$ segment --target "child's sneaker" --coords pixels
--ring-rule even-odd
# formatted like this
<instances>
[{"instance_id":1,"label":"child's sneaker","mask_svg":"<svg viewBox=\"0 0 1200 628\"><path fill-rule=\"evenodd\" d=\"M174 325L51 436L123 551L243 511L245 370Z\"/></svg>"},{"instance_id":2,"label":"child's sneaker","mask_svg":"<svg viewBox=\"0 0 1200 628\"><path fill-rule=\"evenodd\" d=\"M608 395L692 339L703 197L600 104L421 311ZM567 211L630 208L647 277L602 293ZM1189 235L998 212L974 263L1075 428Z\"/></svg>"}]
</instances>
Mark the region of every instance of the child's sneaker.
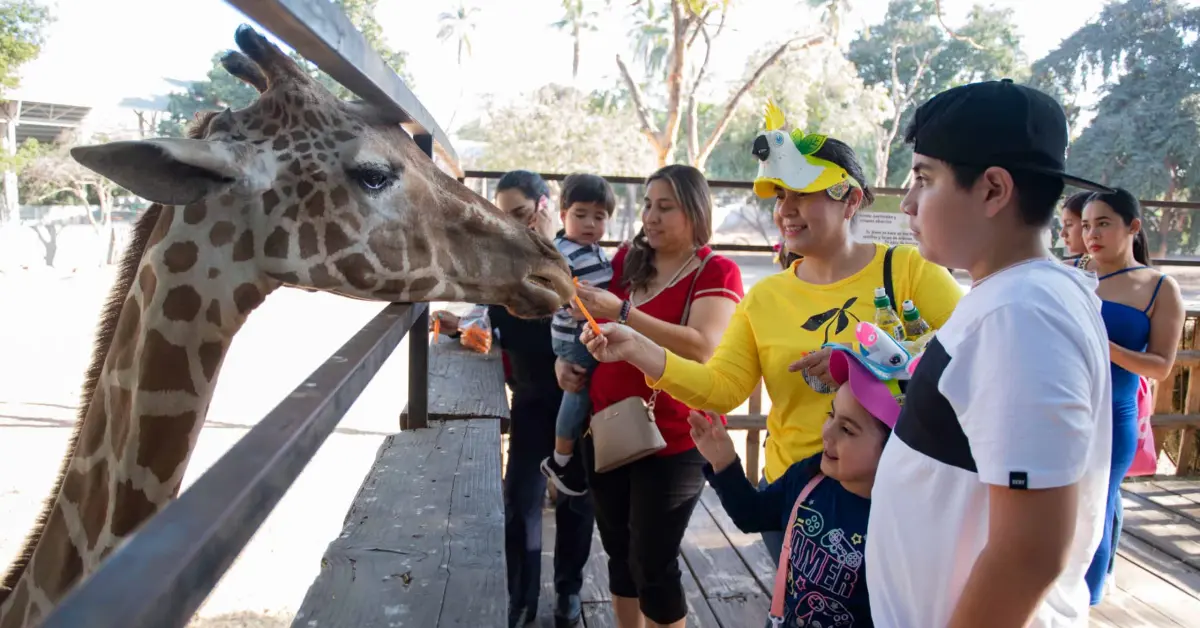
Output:
<instances>
[{"instance_id":1,"label":"child's sneaker","mask_svg":"<svg viewBox=\"0 0 1200 628\"><path fill-rule=\"evenodd\" d=\"M581 496L587 494L587 488L583 470L578 460L578 456L574 456L565 466L559 466L552 456L548 456L540 463L540 470L546 478L554 484L558 491L571 496Z\"/></svg>"}]
</instances>

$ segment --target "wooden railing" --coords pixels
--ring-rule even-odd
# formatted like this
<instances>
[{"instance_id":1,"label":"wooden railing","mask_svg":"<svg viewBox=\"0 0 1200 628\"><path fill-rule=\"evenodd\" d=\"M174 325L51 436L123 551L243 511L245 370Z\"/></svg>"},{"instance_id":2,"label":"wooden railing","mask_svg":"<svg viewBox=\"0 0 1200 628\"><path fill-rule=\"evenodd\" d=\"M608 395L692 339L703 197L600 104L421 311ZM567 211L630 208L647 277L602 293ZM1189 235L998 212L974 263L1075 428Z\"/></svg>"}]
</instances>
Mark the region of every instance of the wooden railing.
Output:
<instances>
[{"instance_id":1,"label":"wooden railing","mask_svg":"<svg viewBox=\"0 0 1200 628\"><path fill-rule=\"evenodd\" d=\"M260 421L186 491L143 526L68 595L41 624L45 628L159 628L186 624L395 348L412 329L415 342L410 342L407 420L415 427L427 422L428 305L421 303L388 305ZM394 112L424 152L453 174L460 174L455 153L442 130L400 78L381 59L335 3L324 0L228 0L233 5L363 99Z\"/></svg>"}]
</instances>

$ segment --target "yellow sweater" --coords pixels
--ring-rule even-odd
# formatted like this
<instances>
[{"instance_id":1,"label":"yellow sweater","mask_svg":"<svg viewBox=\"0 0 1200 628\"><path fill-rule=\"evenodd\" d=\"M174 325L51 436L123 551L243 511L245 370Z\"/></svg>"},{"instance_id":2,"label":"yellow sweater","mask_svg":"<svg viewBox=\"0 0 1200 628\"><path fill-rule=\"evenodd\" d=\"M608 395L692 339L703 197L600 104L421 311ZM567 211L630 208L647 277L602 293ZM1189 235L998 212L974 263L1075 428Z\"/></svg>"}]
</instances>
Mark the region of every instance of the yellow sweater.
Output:
<instances>
[{"instance_id":1,"label":"yellow sweater","mask_svg":"<svg viewBox=\"0 0 1200 628\"><path fill-rule=\"evenodd\" d=\"M704 365L667 353L665 372L660 380L648 382L689 406L726 414L745 402L761 377L772 404L767 420L765 476L769 482L781 476L790 465L822 450L821 430L831 404L831 395L817 393L806 384L801 373L788 373L788 365L827 342L853 343L854 320L874 320L873 290L883 285L883 261L887 246L879 243L875 257L863 270L843 280L827 285L810 284L795 277L796 261L791 268L757 282L739 304L714 356ZM941 328L964 292L946 269L925 261L913 246L898 246L893 253L893 287L897 301L912 300L931 327Z\"/></svg>"}]
</instances>

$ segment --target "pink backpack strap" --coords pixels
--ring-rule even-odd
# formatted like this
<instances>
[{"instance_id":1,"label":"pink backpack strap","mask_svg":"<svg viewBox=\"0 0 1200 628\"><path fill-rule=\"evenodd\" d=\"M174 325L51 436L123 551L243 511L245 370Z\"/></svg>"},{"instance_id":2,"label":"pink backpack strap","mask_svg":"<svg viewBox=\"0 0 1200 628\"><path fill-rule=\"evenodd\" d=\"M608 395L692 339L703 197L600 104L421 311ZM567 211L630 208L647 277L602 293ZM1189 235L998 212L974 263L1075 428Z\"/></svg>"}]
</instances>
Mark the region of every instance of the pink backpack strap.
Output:
<instances>
[{"instance_id":1,"label":"pink backpack strap","mask_svg":"<svg viewBox=\"0 0 1200 628\"><path fill-rule=\"evenodd\" d=\"M793 544L793 537L798 533L794 525L800 506L807 498L824 477L821 473L816 473L802 490L795 501L788 520L787 526L784 531L784 540L780 554L771 602L769 618L773 626L782 626L784 619L783 613L786 594L789 561Z\"/></svg>"}]
</instances>

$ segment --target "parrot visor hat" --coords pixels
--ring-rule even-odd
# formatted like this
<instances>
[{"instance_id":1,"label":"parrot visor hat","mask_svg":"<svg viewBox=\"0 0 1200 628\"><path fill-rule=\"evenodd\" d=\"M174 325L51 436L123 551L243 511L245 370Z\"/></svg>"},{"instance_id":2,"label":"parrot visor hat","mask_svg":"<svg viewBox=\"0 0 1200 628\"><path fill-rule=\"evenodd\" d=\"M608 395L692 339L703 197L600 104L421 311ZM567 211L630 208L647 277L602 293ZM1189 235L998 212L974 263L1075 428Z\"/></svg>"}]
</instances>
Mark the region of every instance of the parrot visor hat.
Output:
<instances>
[{"instance_id":1,"label":"parrot visor hat","mask_svg":"<svg viewBox=\"0 0 1200 628\"><path fill-rule=\"evenodd\" d=\"M827 136L818 134L806 134L800 129L793 129L790 133L785 131L785 115L773 102L768 101L765 114L764 131L759 133L753 144L752 152L759 161L757 175L753 183L754 193L761 198L769 198L775 196L777 188L781 188L799 193L808 193L825 191L833 200L842 201L852 188L862 188L862 184L853 177L842 167L829 161L813 156L825 143Z\"/></svg>"}]
</instances>

